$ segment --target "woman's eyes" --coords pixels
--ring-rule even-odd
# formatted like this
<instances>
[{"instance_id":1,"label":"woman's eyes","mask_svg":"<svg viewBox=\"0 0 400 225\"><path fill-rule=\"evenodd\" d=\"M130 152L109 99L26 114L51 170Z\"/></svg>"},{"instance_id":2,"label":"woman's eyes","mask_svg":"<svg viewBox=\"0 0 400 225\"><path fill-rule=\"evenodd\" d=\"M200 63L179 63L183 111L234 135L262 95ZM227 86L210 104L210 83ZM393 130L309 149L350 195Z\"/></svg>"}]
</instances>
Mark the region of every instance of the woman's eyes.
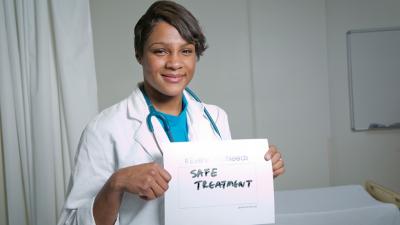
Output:
<instances>
[{"instance_id":1,"label":"woman's eyes","mask_svg":"<svg viewBox=\"0 0 400 225\"><path fill-rule=\"evenodd\" d=\"M154 54L159 55L166 55L167 53L168 52L164 49L154 49L153 52Z\"/></svg>"},{"instance_id":2,"label":"woman's eyes","mask_svg":"<svg viewBox=\"0 0 400 225\"><path fill-rule=\"evenodd\" d=\"M193 51L192 49L186 49L182 50L182 53L185 55L190 55L194 52Z\"/></svg>"},{"instance_id":3,"label":"woman's eyes","mask_svg":"<svg viewBox=\"0 0 400 225\"><path fill-rule=\"evenodd\" d=\"M154 49L152 52L157 55L162 56L169 54L169 51L165 49L161 48L159 49ZM182 49L181 52L183 55L187 56L191 55L194 51L193 49Z\"/></svg>"}]
</instances>

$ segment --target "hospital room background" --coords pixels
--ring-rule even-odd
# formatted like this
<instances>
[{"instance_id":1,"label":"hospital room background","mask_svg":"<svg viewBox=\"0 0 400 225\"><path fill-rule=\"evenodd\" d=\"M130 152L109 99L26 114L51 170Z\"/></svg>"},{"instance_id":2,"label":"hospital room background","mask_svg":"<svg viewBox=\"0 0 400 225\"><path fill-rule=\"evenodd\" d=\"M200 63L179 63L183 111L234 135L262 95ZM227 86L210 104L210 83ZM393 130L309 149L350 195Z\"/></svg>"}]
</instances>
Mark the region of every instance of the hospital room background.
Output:
<instances>
[{"instance_id":1,"label":"hospital room background","mask_svg":"<svg viewBox=\"0 0 400 225\"><path fill-rule=\"evenodd\" d=\"M350 126L350 107L346 44L346 34L347 30L400 26L400 1L396 0L259 0L200 1L178 0L199 19L206 35L209 47L198 63L196 74L190 86L205 102L218 105L227 110L233 138L267 138L280 149L285 160L286 173L274 181L276 191L316 188L345 185L363 185L365 181L372 180L400 193L400 129L389 130L354 132ZM135 60L133 51L133 26L152 1L123 1L91 0L90 5L99 112L129 95L135 86L142 78L140 66ZM2 158L0 168L0 224L6 224L6 194Z\"/></svg>"}]
</instances>

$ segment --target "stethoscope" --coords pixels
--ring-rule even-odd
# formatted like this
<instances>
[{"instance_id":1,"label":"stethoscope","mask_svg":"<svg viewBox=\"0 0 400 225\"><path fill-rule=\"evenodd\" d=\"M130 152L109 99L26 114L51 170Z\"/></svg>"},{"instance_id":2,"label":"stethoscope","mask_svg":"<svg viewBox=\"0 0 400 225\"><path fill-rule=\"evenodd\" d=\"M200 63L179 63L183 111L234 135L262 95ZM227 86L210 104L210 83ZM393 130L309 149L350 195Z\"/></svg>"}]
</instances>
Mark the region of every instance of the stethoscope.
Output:
<instances>
[{"instance_id":1,"label":"stethoscope","mask_svg":"<svg viewBox=\"0 0 400 225\"><path fill-rule=\"evenodd\" d=\"M149 114L146 119L147 126L151 133L155 136L154 132L154 128L151 120L153 116L157 118L162 123L167 136L170 142L174 142L174 141L170 128L170 126L167 119L166 119L164 115L157 111L151 102L144 89L144 85L140 85L140 89L144 97L149 110ZM221 139L221 135L217 126L215 122L212 118L210 114L204 105L203 106L204 112L210 123L213 129L218 135ZM199 97L189 88L187 86L185 89L193 99L202 104L203 104Z\"/></svg>"}]
</instances>

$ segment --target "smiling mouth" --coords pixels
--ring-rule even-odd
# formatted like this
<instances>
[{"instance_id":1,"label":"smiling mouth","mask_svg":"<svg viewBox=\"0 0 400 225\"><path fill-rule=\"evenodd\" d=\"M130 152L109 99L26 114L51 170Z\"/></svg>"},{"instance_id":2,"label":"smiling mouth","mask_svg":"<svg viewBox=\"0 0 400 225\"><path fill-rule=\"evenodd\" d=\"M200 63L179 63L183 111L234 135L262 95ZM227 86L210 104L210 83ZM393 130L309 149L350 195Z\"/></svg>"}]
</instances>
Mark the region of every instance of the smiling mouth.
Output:
<instances>
[{"instance_id":1,"label":"smiling mouth","mask_svg":"<svg viewBox=\"0 0 400 225\"><path fill-rule=\"evenodd\" d=\"M182 79L183 81L184 75L181 75L177 74L179 75L169 74L162 74L163 79L168 82L171 83L179 83Z\"/></svg>"}]
</instances>

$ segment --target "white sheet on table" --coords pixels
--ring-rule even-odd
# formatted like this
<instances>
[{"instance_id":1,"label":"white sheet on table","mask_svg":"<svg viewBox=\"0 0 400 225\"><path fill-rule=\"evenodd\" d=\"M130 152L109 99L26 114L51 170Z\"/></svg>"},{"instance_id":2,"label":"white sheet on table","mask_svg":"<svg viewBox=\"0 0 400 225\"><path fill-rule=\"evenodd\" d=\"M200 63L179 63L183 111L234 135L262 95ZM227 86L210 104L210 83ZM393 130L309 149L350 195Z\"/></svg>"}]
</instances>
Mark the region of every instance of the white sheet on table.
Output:
<instances>
[{"instance_id":1,"label":"white sheet on table","mask_svg":"<svg viewBox=\"0 0 400 225\"><path fill-rule=\"evenodd\" d=\"M383 203L376 200L369 195L362 186L356 185L350 185L348 186L342 186L322 188L285 191L279 191L275 193L276 209L276 225L366 225L400 225L400 211L395 205Z\"/></svg>"}]
</instances>

